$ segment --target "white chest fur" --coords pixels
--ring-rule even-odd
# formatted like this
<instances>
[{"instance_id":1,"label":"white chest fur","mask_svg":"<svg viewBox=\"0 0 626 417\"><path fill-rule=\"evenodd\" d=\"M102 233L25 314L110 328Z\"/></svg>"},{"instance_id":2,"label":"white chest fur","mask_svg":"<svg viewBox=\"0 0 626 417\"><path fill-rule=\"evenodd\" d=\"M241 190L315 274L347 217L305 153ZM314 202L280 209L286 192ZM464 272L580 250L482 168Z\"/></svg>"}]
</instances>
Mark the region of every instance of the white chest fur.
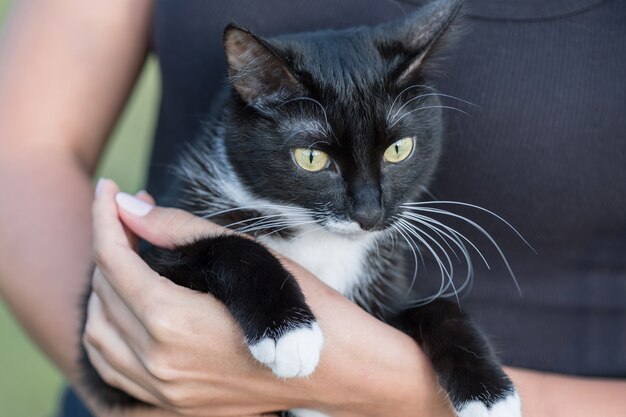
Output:
<instances>
[{"instance_id":1,"label":"white chest fur","mask_svg":"<svg viewBox=\"0 0 626 417\"><path fill-rule=\"evenodd\" d=\"M349 294L362 276L367 255L374 243L374 237L365 235L357 239L320 229L316 231L303 231L299 237L283 239L269 236L262 239L263 243L287 257L299 263L328 285L345 295Z\"/></svg>"}]
</instances>

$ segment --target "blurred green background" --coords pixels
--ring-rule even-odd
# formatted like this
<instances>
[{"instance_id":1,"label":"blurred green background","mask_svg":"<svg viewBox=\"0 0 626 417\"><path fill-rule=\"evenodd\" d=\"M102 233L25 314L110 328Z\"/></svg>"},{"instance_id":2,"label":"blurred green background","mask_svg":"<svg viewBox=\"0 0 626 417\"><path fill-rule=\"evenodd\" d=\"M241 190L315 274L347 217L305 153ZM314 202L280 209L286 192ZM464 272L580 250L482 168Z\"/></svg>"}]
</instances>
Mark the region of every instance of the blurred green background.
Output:
<instances>
[{"instance_id":1,"label":"blurred green background","mask_svg":"<svg viewBox=\"0 0 626 417\"><path fill-rule=\"evenodd\" d=\"M28 338L12 317L4 304L0 300L0 417L44 417L53 416L63 382L61 375ZM152 57L147 64L108 145L96 177L103 176L116 180L123 190L133 192L139 190L143 186L158 97L158 69L155 61ZM0 31L10 13L10 0L0 0Z\"/></svg>"}]
</instances>

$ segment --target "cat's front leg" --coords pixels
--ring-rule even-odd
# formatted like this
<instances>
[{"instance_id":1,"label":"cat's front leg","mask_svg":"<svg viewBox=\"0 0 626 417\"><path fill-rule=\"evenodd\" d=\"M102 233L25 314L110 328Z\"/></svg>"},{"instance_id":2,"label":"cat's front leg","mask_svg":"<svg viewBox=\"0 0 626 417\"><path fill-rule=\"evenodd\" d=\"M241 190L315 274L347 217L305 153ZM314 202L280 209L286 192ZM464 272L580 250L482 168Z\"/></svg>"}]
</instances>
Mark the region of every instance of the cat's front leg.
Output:
<instances>
[{"instance_id":1,"label":"cat's front leg","mask_svg":"<svg viewBox=\"0 0 626 417\"><path fill-rule=\"evenodd\" d=\"M154 248L145 254L145 259L156 271L180 285L202 292L208 292L224 303L241 327L252 355L260 362L271 368L277 376L286 378L308 376L314 371L318 363L323 343L322 333L295 279L265 247L250 239L234 235L203 238L174 250L163 250Z\"/></svg>"},{"instance_id":2,"label":"cat's front leg","mask_svg":"<svg viewBox=\"0 0 626 417\"><path fill-rule=\"evenodd\" d=\"M514 386L501 367L486 339L462 312L456 304L446 300L437 300L426 305L406 310L389 322L415 339L429 358L438 377L440 384L446 391L459 417L521 417L521 404Z\"/></svg>"}]
</instances>

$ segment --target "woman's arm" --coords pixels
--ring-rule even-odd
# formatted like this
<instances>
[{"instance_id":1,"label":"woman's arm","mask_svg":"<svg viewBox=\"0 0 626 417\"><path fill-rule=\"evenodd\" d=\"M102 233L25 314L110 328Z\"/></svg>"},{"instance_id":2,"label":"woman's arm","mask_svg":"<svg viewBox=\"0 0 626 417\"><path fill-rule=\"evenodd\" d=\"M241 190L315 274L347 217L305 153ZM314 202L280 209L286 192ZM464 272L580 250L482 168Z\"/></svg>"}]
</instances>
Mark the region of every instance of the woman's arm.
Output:
<instances>
[{"instance_id":1,"label":"woman's arm","mask_svg":"<svg viewBox=\"0 0 626 417\"><path fill-rule=\"evenodd\" d=\"M24 0L15 4L0 44L0 208L0 292L18 319L36 342L70 380L75 381L81 294L86 286L91 260L91 227L90 212L93 192L91 178L102 148L144 62L148 46L151 0L110 0L103 2L86 2L82 0Z\"/></svg>"},{"instance_id":2,"label":"woman's arm","mask_svg":"<svg viewBox=\"0 0 626 417\"><path fill-rule=\"evenodd\" d=\"M626 416L626 381L608 380L574 377L515 368L508 368L507 372L518 388L522 401L525 417L587 417L591 416L614 417L621 417Z\"/></svg>"}]
</instances>

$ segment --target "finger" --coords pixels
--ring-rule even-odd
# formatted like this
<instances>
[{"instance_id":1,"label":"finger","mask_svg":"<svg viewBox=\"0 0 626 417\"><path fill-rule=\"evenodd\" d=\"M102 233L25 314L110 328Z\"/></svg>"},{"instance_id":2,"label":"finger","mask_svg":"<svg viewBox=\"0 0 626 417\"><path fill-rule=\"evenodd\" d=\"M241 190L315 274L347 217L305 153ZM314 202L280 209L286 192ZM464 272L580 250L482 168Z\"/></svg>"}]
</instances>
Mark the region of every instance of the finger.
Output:
<instances>
[{"instance_id":1,"label":"finger","mask_svg":"<svg viewBox=\"0 0 626 417\"><path fill-rule=\"evenodd\" d=\"M110 243L122 246L128 246L128 242L124 235L123 226L118 218L117 209L112 197L119 191L117 184L111 180L102 178L97 182L94 203L92 209L94 233L94 237L96 241L105 239Z\"/></svg>"},{"instance_id":2,"label":"finger","mask_svg":"<svg viewBox=\"0 0 626 417\"><path fill-rule=\"evenodd\" d=\"M148 192L144 190L141 190L135 194L135 198L136 197L145 202L152 205L156 205L156 201L153 196L148 193Z\"/></svg>"},{"instance_id":3,"label":"finger","mask_svg":"<svg viewBox=\"0 0 626 417\"><path fill-rule=\"evenodd\" d=\"M211 222L179 209L159 207L147 203L126 193L117 193L116 199L119 209L120 217L124 224L137 235L157 246L169 248L188 243L198 237L228 233L228 230Z\"/></svg>"},{"instance_id":4,"label":"finger","mask_svg":"<svg viewBox=\"0 0 626 417\"><path fill-rule=\"evenodd\" d=\"M92 282L92 287L93 291L98 297L104 310L106 317L110 320L133 351L137 357L139 356L137 352L147 347L151 339L144 325L140 320L133 312L105 278L100 270L96 267Z\"/></svg>"},{"instance_id":5,"label":"finger","mask_svg":"<svg viewBox=\"0 0 626 417\"><path fill-rule=\"evenodd\" d=\"M114 368L109 365L106 361L94 347L88 343L85 343L85 349L90 362L101 377L108 385L119 389L144 402L156 405L161 406L161 402L156 397L139 385L130 380Z\"/></svg>"},{"instance_id":6,"label":"finger","mask_svg":"<svg viewBox=\"0 0 626 417\"><path fill-rule=\"evenodd\" d=\"M150 301L152 293L164 279L154 272L133 250L125 234L123 226L118 217L118 212L115 200L115 195L118 191L117 185L109 180L101 180L99 187L100 191L94 202L93 209L94 244L94 258L98 267L118 294L125 300L134 300L129 306L139 317Z\"/></svg>"},{"instance_id":7,"label":"finger","mask_svg":"<svg viewBox=\"0 0 626 417\"><path fill-rule=\"evenodd\" d=\"M139 246L138 248L139 239L137 235L136 235L126 227L124 227L125 232L128 239L132 248L138 253ZM139 190L135 195L136 198L151 205L155 204L154 198L148 193L144 190Z\"/></svg>"},{"instance_id":8,"label":"finger","mask_svg":"<svg viewBox=\"0 0 626 417\"><path fill-rule=\"evenodd\" d=\"M83 341L90 361L94 367L105 381L109 384L124 391L141 400L156 405L161 405L162 403L156 394L146 387L149 376L137 359L115 330L107 321L98 296L93 292L88 303L88 319L85 336Z\"/></svg>"}]
</instances>

